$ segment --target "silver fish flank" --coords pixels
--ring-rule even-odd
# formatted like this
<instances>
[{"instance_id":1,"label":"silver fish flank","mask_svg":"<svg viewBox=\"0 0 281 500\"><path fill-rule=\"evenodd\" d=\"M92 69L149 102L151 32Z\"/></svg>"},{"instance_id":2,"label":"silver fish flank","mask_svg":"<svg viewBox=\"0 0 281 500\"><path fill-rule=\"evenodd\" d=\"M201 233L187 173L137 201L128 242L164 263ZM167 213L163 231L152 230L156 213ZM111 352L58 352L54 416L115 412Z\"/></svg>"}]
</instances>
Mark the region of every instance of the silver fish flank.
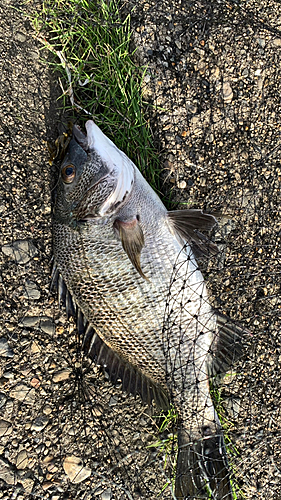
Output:
<instances>
[{"instance_id":1,"label":"silver fish flank","mask_svg":"<svg viewBox=\"0 0 281 500\"><path fill-rule=\"evenodd\" d=\"M176 474L175 495L178 499L191 498L208 498L229 500L233 498L228 465L222 429L210 395L209 378L218 372L225 370L240 353L241 328L231 325L228 319L215 313L209 303L208 294L204 280L194 257L215 250L215 245L208 244L201 231L211 229L216 222L214 218L197 210L184 210L169 212L129 158L106 137L91 119L86 124L86 135L77 127L73 127L73 136L62 164L57 188L53 227L54 275L61 287L66 287L67 312L76 316L78 327L83 330L82 315L87 321L87 328L84 334L84 349L89 357L107 366L112 381L122 380L124 390L141 396L149 405L154 398L157 405L163 408L172 401L179 414L177 470Z\"/></svg>"}]
</instances>

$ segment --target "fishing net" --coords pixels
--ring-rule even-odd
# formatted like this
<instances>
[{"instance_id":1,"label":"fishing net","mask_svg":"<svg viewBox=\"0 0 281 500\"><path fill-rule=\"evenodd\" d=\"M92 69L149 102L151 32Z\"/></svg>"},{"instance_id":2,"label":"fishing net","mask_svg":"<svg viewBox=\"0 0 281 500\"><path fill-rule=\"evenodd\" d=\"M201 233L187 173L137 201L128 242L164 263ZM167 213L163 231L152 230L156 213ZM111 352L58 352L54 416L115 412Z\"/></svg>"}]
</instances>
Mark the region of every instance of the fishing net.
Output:
<instances>
[{"instance_id":1,"label":"fishing net","mask_svg":"<svg viewBox=\"0 0 281 500\"><path fill-rule=\"evenodd\" d=\"M217 254L197 261L210 291L210 300L214 308L251 332L245 341L242 357L211 384L212 397L223 427L235 498L274 500L281 498L280 413L280 259L280 84L281 14L279 1L201 1L154 2L127 1L119 5L121 19L131 16L131 48L136 65L148 65L142 85L145 102L145 117L150 123L154 141L161 158L160 190L163 198L173 208L200 208L216 217L218 222L209 236L219 249ZM66 121L60 110L60 79L40 57L41 41L35 40L34 29L16 2L7 0L1 7L0 146L1 150L0 207L1 228L0 441L0 499L137 499L173 498L172 488L177 454L176 415L173 408L161 419L155 405L143 405L140 398L122 392L120 384L113 386L106 371L85 359L75 323L58 304L55 292L50 292L52 250L50 185L55 186L55 167L49 164L47 143L55 140L61 132L60 124ZM163 326L167 339L173 306L176 297L167 302ZM41 3L30 2L25 9L42 9ZM104 104L97 93L95 110ZM105 23L114 24L114 19L105 19ZM81 114L76 112L74 119L79 121ZM118 101L111 106L118 109Z\"/></svg>"}]
</instances>

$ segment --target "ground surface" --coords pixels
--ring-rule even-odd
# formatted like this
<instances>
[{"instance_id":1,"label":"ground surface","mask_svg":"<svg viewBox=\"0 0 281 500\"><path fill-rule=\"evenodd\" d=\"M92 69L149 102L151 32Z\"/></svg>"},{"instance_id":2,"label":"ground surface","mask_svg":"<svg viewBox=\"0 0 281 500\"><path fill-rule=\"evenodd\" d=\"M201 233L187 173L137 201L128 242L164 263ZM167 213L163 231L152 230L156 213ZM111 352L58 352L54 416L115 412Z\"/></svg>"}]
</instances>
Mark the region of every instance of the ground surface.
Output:
<instances>
[{"instance_id":1,"label":"ground surface","mask_svg":"<svg viewBox=\"0 0 281 500\"><path fill-rule=\"evenodd\" d=\"M142 64L149 64L144 85L145 97L152 105L149 117L163 160L164 193L172 193L174 201L205 209L219 215L219 229L213 234L221 250L220 257L202 265L217 307L237 320L243 321L253 332L252 347L224 389L226 411L233 424L230 434L240 455L234 459L238 481L247 499L281 499L280 410L280 284L280 86L281 10L278 1L235 2L202 1L188 2L126 2L122 12L132 11L133 45L139 47L135 57ZM0 11L1 68L0 73L0 168L1 267L0 400L0 499L49 498L53 500L66 499L155 498L166 481L162 458L146 447L155 440L155 425L144 407L116 389L92 368L87 376L92 388L92 404L84 404L78 396L81 392L75 333L49 292L51 257L50 173L46 141L55 138L60 117L56 99L60 91L46 64L40 60L40 43L35 40L33 30L14 0L2 3ZM72 456L80 458L76 470L72 459L70 469L65 458ZM85 479L77 484L69 481L80 471ZM168 490L159 497L171 498Z\"/></svg>"}]
</instances>

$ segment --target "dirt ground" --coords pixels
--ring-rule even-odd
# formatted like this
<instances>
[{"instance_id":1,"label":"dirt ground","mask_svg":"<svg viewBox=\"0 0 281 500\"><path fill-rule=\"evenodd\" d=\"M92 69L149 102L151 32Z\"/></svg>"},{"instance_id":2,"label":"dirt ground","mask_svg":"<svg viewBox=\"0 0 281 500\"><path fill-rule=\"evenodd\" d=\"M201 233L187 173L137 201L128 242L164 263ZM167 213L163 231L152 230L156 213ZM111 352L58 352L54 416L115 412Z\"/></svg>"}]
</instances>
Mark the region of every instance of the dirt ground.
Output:
<instances>
[{"instance_id":1,"label":"dirt ground","mask_svg":"<svg viewBox=\"0 0 281 500\"><path fill-rule=\"evenodd\" d=\"M148 65L143 93L150 104L148 114L163 163L163 194L172 194L174 202L215 213L219 224L213 235L220 249L219 257L201 264L216 307L247 326L253 334L251 345L223 388L225 415L232 424L228 435L237 451L231 458L237 483L247 500L281 500L280 407L280 326L281 312L280 289L281 254L280 249L280 95L281 9L278 0L238 2L213 0L144 2L135 0L124 3L121 14L132 14L133 47L138 47L135 57L139 63ZM0 499L102 499L172 498L169 488L160 493L168 478L170 465L165 469L163 452L148 446L157 440L155 422L145 407L116 388L93 366L82 375L74 326L58 308L55 296L49 292L51 261L51 170L48 161L47 143L56 137L61 118L57 99L61 92L57 80L42 59L41 44L34 37L34 31L16 0L6 0L0 7L1 68L0 73L0 198L1 242L0 425ZM77 457L77 468L83 480L69 481L66 457ZM92 392L90 403L83 400L85 379ZM33 0L23 9L40 8Z\"/></svg>"}]
</instances>

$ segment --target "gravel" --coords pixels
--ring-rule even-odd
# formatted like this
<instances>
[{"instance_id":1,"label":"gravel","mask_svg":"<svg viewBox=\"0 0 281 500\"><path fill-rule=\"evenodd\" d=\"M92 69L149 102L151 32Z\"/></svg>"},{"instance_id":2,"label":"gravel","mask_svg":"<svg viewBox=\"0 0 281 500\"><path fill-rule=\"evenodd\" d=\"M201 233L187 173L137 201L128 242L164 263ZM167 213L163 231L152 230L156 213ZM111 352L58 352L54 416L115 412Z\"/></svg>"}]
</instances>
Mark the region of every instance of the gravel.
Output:
<instances>
[{"instance_id":1,"label":"gravel","mask_svg":"<svg viewBox=\"0 0 281 500\"><path fill-rule=\"evenodd\" d=\"M144 2L135 0L125 3L122 16L131 10L132 44L136 48L135 61L149 65L143 84L144 97L149 103L149 118L163 163L163 194L172 197L175 204L204 209L215 214L220 224L213 235L221 251L217 258L201 264L216 307L249 327L253 334L251 345L227 382L223 382L223 404L231 426L229 436L240 455L231 454L238 482L247 500L277 500L281 498L280 411L280 179L280 58L281 22L279 3L271 0L242 3L211 1ZM1 327L0 356L0 499L119 499L172 498L168 488L158 496L171 472L171 463L165 470L163 452L147 447L157 440L155 422L146 408L111 385L98 368L83 363L79 352L74 326L58 308L54 297L49 293L51 252L50 186L53 180L48 161L47 143L56 137L60 117L57 99L61 92L56 78L40 58L40 46L26 17L20 13L16 0L7 0L0 8L1 69L0 74L0 149L1 153L0 200L1 233L0 244ZM65 465L68 457L75 457L66 472ZM25 9L41 7L32 0ZM86 474L80 482L75 481L82 470ZM92 395L87 401L85 390Z\"/></svg>"}]
</instances>

